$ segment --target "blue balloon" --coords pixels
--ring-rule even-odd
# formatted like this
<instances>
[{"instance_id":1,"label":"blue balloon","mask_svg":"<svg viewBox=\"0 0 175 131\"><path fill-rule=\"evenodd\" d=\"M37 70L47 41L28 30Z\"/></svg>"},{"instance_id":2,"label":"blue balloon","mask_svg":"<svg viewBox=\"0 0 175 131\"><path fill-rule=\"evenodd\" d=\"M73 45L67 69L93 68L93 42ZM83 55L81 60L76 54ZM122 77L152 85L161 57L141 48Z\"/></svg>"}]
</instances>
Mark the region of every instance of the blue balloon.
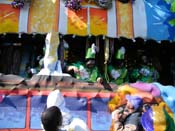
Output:
<instances>
[{"instance_id":1,"label":"blue balloon","mask_svg":"<svg viewBox=\"0 0 175 131\"><path fill-rule=\"evenodd\" d=\"M153 119L153 112L151 108L149 109L142 115L141 119L141 123L145 131L154 131L153 124L154 126Z\"/></svg>"}]
</instances>

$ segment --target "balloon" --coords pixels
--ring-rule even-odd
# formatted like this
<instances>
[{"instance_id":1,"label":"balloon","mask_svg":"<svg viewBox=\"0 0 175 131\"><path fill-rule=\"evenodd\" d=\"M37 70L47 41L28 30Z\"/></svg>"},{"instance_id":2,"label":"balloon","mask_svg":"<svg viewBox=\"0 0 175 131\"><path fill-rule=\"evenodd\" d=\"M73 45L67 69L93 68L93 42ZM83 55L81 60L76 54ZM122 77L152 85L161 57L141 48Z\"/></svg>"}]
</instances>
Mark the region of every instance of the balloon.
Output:
<instances>
[{"instance_id":1,"label":"balloon","mask_svg":"<svg viewBox=\"0 0 175 131\"><path fill-rule=\"evenodd\" d=\"M150 92L154 97L156 97L160 96L160 92L159 87L158 89L156 85L155 87L155 85L151 83L137 82L135 83L131 83L130 86L134 88L138 89L142 91Z\"/></svg>"},{"instance_id":2,"label":"balloon","mask_svg":"<svg viewBox=\"0 0 175 131\"><path fill-rule=\"evenodd\" d=\"M161 106L153 106L145 112L142 116L141 119L141 123L145 131L173 131L175 128L174 120L172 118L165 109Z\"/></svg>"}]
</instances>

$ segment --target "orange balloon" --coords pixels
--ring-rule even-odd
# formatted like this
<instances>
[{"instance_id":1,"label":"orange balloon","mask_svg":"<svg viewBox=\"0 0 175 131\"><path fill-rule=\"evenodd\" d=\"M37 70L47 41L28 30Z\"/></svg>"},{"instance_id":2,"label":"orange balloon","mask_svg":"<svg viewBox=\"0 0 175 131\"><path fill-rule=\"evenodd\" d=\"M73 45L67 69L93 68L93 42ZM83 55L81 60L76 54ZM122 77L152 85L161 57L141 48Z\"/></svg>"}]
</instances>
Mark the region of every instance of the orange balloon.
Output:
<instances>
[{"instance_id":1,"label":"orange balloon","mask_svg":"<svg viewBox=\"0 0 175 131\"><path fill-rule=\"evenodd\" d=\"M116 92L115 96L113 96L115 97L111 99L108 103L108 108L110 112L114 111L116 108L122 105L126 104L125 94L122 92Z\"/></svg>"}]
</instances>

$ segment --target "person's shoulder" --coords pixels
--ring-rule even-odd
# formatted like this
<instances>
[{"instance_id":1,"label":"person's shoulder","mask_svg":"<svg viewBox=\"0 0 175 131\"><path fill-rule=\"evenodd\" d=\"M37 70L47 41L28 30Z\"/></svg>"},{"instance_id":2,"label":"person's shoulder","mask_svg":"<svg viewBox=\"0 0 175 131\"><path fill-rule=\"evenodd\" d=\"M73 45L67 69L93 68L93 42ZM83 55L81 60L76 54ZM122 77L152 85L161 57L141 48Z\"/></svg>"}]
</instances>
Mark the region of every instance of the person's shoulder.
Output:
<instances>
[{"instance_id":1,"label":"person's shoulder","mask_svg":"<svg viewBox=\"0 0 175 131\"><path fill-rule=\"evenodd\" d=\"M126 119L125 124L129 124L138 125L138 124L140 121L141 113L139 112L133 112L135 113L131 113Z\"/></svg>"}]
</instances>

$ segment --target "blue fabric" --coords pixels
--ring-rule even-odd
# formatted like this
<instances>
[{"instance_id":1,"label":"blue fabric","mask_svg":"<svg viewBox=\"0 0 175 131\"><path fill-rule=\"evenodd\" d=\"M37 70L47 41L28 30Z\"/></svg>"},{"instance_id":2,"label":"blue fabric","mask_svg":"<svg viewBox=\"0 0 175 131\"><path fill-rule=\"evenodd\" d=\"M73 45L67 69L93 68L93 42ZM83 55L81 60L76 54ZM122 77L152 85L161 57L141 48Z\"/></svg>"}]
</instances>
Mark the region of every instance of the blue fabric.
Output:
<instances>
[{"instance_id":1,"label":"blue fabric","mask_svg":"<svg viewBox=\"0 0 175 131\"><path fill-rule=\"evenodd\" d=\"M25 128L26 120L26 112L27 106L26 106L27 101L26 96L22 96L18 95L19 96L5 96L5 98L3 100L0 104L0 129L4 129L9 128L9 129L16 128Z\"/></svg>"},{"instance_id":2,"label":"blue fabric","mask_svg":"<svg viewBox=\"0 0 175 131\"><path fill-rule=\"evenodd\" d=\"M144 0L146 13L147 21L147 39L165 40L174 40L175 34L175 27L171 26L168 22L174 18L175 18L175 13L171 12L170 9L170 5L168 4L163 0Z\"/></svg>"}]
</instances>

